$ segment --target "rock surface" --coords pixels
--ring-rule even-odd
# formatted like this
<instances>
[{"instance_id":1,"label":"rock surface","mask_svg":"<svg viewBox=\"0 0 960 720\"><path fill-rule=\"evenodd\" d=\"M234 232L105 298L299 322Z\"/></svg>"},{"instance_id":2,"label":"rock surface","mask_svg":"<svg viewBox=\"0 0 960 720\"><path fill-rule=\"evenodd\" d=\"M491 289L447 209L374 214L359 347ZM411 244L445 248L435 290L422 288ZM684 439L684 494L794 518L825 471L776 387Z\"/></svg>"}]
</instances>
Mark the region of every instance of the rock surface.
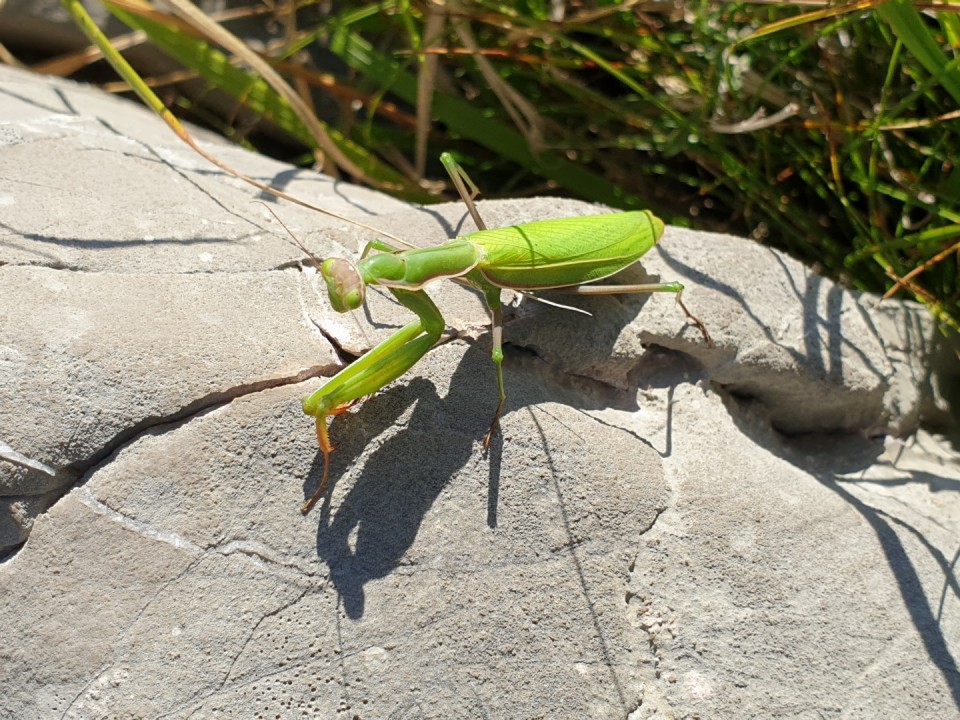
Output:
<instances>
[{"instance_id":1,"label":"rock surface","mask_svg":"<svg viewBox=\"0 0 960 720\"><path fill-rule=\"evenodd\" d=\"M717 346L710 349L668 296L556 299L591 309L592 317L523 300L506 326L508 402L500 433L485 453L480 443L496 400L483 305L451 282L429 288L448 320L448 336L409 375L333 421L333 486L311 516L296 510L322 474L322 458L298 399L408 318L377 291L359 322L331 313L313 272L247 186L204 164L143 110L94 91L0 67L0 317L0 542L11 548L0 569L0 705L10 717L303 717L386 718L954 717L960 702L960 602L955 571L960 523L958 454L917 426L932 401L926 367L938 337L920 308L853 295L774 251L738 239L671 228L643 265L653 276L684 281L686 305L705 321ZM471 229L458 205L418 208L220 145L215 152L234 166L326 207L426 245ZM287 204L274 206L284 221L320 256L354 253L369 234ZM603 211L581 202L542 199L482 204L490 226Z\"/></svg>"}]
</instances>

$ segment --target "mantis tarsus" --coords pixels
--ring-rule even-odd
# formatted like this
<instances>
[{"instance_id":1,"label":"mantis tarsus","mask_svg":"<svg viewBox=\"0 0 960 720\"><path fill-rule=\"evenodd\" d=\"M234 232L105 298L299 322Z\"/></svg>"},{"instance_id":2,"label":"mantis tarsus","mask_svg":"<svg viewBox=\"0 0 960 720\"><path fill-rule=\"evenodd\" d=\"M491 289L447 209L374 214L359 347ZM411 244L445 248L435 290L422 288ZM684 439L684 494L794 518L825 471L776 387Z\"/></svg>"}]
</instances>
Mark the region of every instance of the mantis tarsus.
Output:
<instances>
[{"instance_id":1,"label":"mantis tarsus","mask_svg":"<svg viewBox=\"0 0 960 720\"><path fill-rule=\"evenodd\" d=\"M440 156L479 230L435 247L420 249L401 249L379 239L368 243L357 264L336 257L317 263L329 293L331 307L342 313L362 307L366 285L382 285L418 317L341 371L303 401L303 412L316 418L317 439L324 456L324 476L311 497L300 508L305 515L321 496L327 485L332 447L328 435L327 418L343 413L364 396L376 392L409 370L437 343L446 325L440 312L423 289L428 283L446 278L471 286L484 295L492 320L493 358L500 398L483 444L486 449L495 431L506 396L502 371L502 288L528 292L559 288L582 294L674 292L684 313L700 330L708 344L713 344L702 322L690 314L679 298L683 287L679 282L612 286L584 285L613 275L637 261L659 241L665 225L648 210L542 221L496 229L487 229L472 203L478 190L449 153Z\"/></svg>"}]
</instances>

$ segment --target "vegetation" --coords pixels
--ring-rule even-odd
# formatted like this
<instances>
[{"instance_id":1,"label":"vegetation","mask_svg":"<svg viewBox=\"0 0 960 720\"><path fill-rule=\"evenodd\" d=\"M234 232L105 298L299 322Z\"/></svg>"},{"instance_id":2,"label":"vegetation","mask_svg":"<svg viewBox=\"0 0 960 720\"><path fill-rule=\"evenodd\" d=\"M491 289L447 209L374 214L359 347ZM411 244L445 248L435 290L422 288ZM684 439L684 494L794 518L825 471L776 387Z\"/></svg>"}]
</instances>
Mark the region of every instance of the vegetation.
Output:
<instances>
[{"instance_id":1,"label":"vegetation","mask_svg":"<svg viewBox=\"0 0 960 720\"><path fill-rule=\"evenodd\" d=\"M433 161L444 149L454 154L489 197L549 192L573 195L619 207L649 207L670 223L729 231L781 248L857 289L914 297L942 322L960 330L960 176L953 160L960 155L960 27L958 5L870 0L831 5L815 0L786 4L637 0L614 2L403 0L357 4L327 15L319 2L252 2L219 25L172 2L178 15L165 15L142 1L104 2L116 15L205 81L203 89L173 90L170 82L184 80L184 72L149 78L175 109L247 144L270 144L278 152L416 200L435 198L442 187L426 179L443 173ZM265 37L263 57L297 89L292 96L247 68L262 60L223 38L222 26ZM232 96L230 112L216 118L207 103L215 89Z\"/></svg>"}]
</instances>

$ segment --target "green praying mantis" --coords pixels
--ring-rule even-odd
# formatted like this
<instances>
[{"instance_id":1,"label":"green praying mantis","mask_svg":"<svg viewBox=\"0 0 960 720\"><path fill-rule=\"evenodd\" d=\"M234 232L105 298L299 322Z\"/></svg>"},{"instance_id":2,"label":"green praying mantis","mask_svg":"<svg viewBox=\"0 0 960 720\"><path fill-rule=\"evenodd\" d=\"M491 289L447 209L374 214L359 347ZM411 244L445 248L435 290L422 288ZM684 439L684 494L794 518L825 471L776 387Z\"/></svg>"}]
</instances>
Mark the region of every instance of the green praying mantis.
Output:
<instances>
[{"instance_id":1,"label":"green praying mantis","mask_svg":"<svg viewBox=\"0 0 960 720\"><path fill-rule=\"evenodd\" d=\"M303 412L316 418L316 432L324 458L324 474L315 492L300 508L306 515L327 487L332 446L328 437L327 418L343 413L364 396L376 392L408 371L438 342L445 327L443 316L423 289L428 283L445 278L473 287L484 296L492 317L493 357L500 399L483 446L488 447L504 404L501 290L507 288L524 294L561 287L580 294L675 292L679 306L703 335L708 345L713 345L705 326L686 309L679 297L683 288L679 282L604 287L588 284L613 275L634 263L658 242L664 230L663 222L647 210L545 221L488 230L472 204L478 190L448 152L440 157L479 230L430 249L401 249L381 240L370 241L356 264L335 257L317 263L328 290L331 306L341 313L361 307L367 285L382 285L418 317L329 380L326 384L303 400ZM200 147L100 32L78 2L64 3L79 25L141 97L196 152L221 169L266 192L375 232L374 228L283 193L233 169ZM294 237L295 244L311 258L312 254ZM228 46L240 45L227 32ZM268 74L269 65L260 69Z\"/></svg>"},{"instance_id":2,"label":"green praying mantis","mask_svg":"<svg viewBox=\"0 0 960 720\"><path fill-rule=\"evenodd\" d=\"M479 230L431 248L401 249L381 240L369 241L356 264L340 258L316 260L334 310L345 313L362 307L367 285L381 285L417 317L303 399L303 412L316 418L316 435L325 460L322 480L300 510L306 515L327 488L332 447L326 419L344 413L362 398L379 390L408 371L439 341L445 328L444 318L423 287L440 279L451 279L478 290L486 301L492 320L492 355L500 399L482 446L487 448L497 427L506 396L503 377L502 314L501 290L509 289L524 293L560 288L579 294L598 294L674 292L685 315L697 326L709 346L713 343L703 323L689 312L680 299L683 286L678 282L608 286L586 285L613 275L634 263L658 242L664 230L663 222L647 210L542 221L488 230L472 202L479 191L453 157L447 152L440 157ZM310 254L298 240L296 244Z\"/></svg>"}]
</instances>

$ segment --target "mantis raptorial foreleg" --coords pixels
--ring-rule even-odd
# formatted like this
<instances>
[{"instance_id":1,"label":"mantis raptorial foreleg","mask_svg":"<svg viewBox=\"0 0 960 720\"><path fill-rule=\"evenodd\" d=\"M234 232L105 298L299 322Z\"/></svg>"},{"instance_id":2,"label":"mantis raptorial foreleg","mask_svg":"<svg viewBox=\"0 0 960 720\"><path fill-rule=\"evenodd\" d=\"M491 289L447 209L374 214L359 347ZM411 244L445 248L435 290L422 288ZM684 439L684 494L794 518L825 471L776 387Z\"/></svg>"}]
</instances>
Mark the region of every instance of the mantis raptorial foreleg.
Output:
<instances>
[{"instance_id":1,"label":"mantis raptorial foreleg","mask_svg":"<svg viewBox=\"0 0 960 720\"><path fill-rule=\"evenodd\" d=\"M303 409L306 414L315 416L318 441L324 456L324 474L312 496L301 506L301 512L307 513L325 490L328 480L330 456L334 448L330 442L327 429L327 417L341 414L359 399L375 392L405 373L438 341L445 327L443 318L433 301L422 291L406 291L390 288L393 295L406 307L418 315L418 320L407 325L347 367L322 387L303 400Z\"/></svg>"}]
</instances>

